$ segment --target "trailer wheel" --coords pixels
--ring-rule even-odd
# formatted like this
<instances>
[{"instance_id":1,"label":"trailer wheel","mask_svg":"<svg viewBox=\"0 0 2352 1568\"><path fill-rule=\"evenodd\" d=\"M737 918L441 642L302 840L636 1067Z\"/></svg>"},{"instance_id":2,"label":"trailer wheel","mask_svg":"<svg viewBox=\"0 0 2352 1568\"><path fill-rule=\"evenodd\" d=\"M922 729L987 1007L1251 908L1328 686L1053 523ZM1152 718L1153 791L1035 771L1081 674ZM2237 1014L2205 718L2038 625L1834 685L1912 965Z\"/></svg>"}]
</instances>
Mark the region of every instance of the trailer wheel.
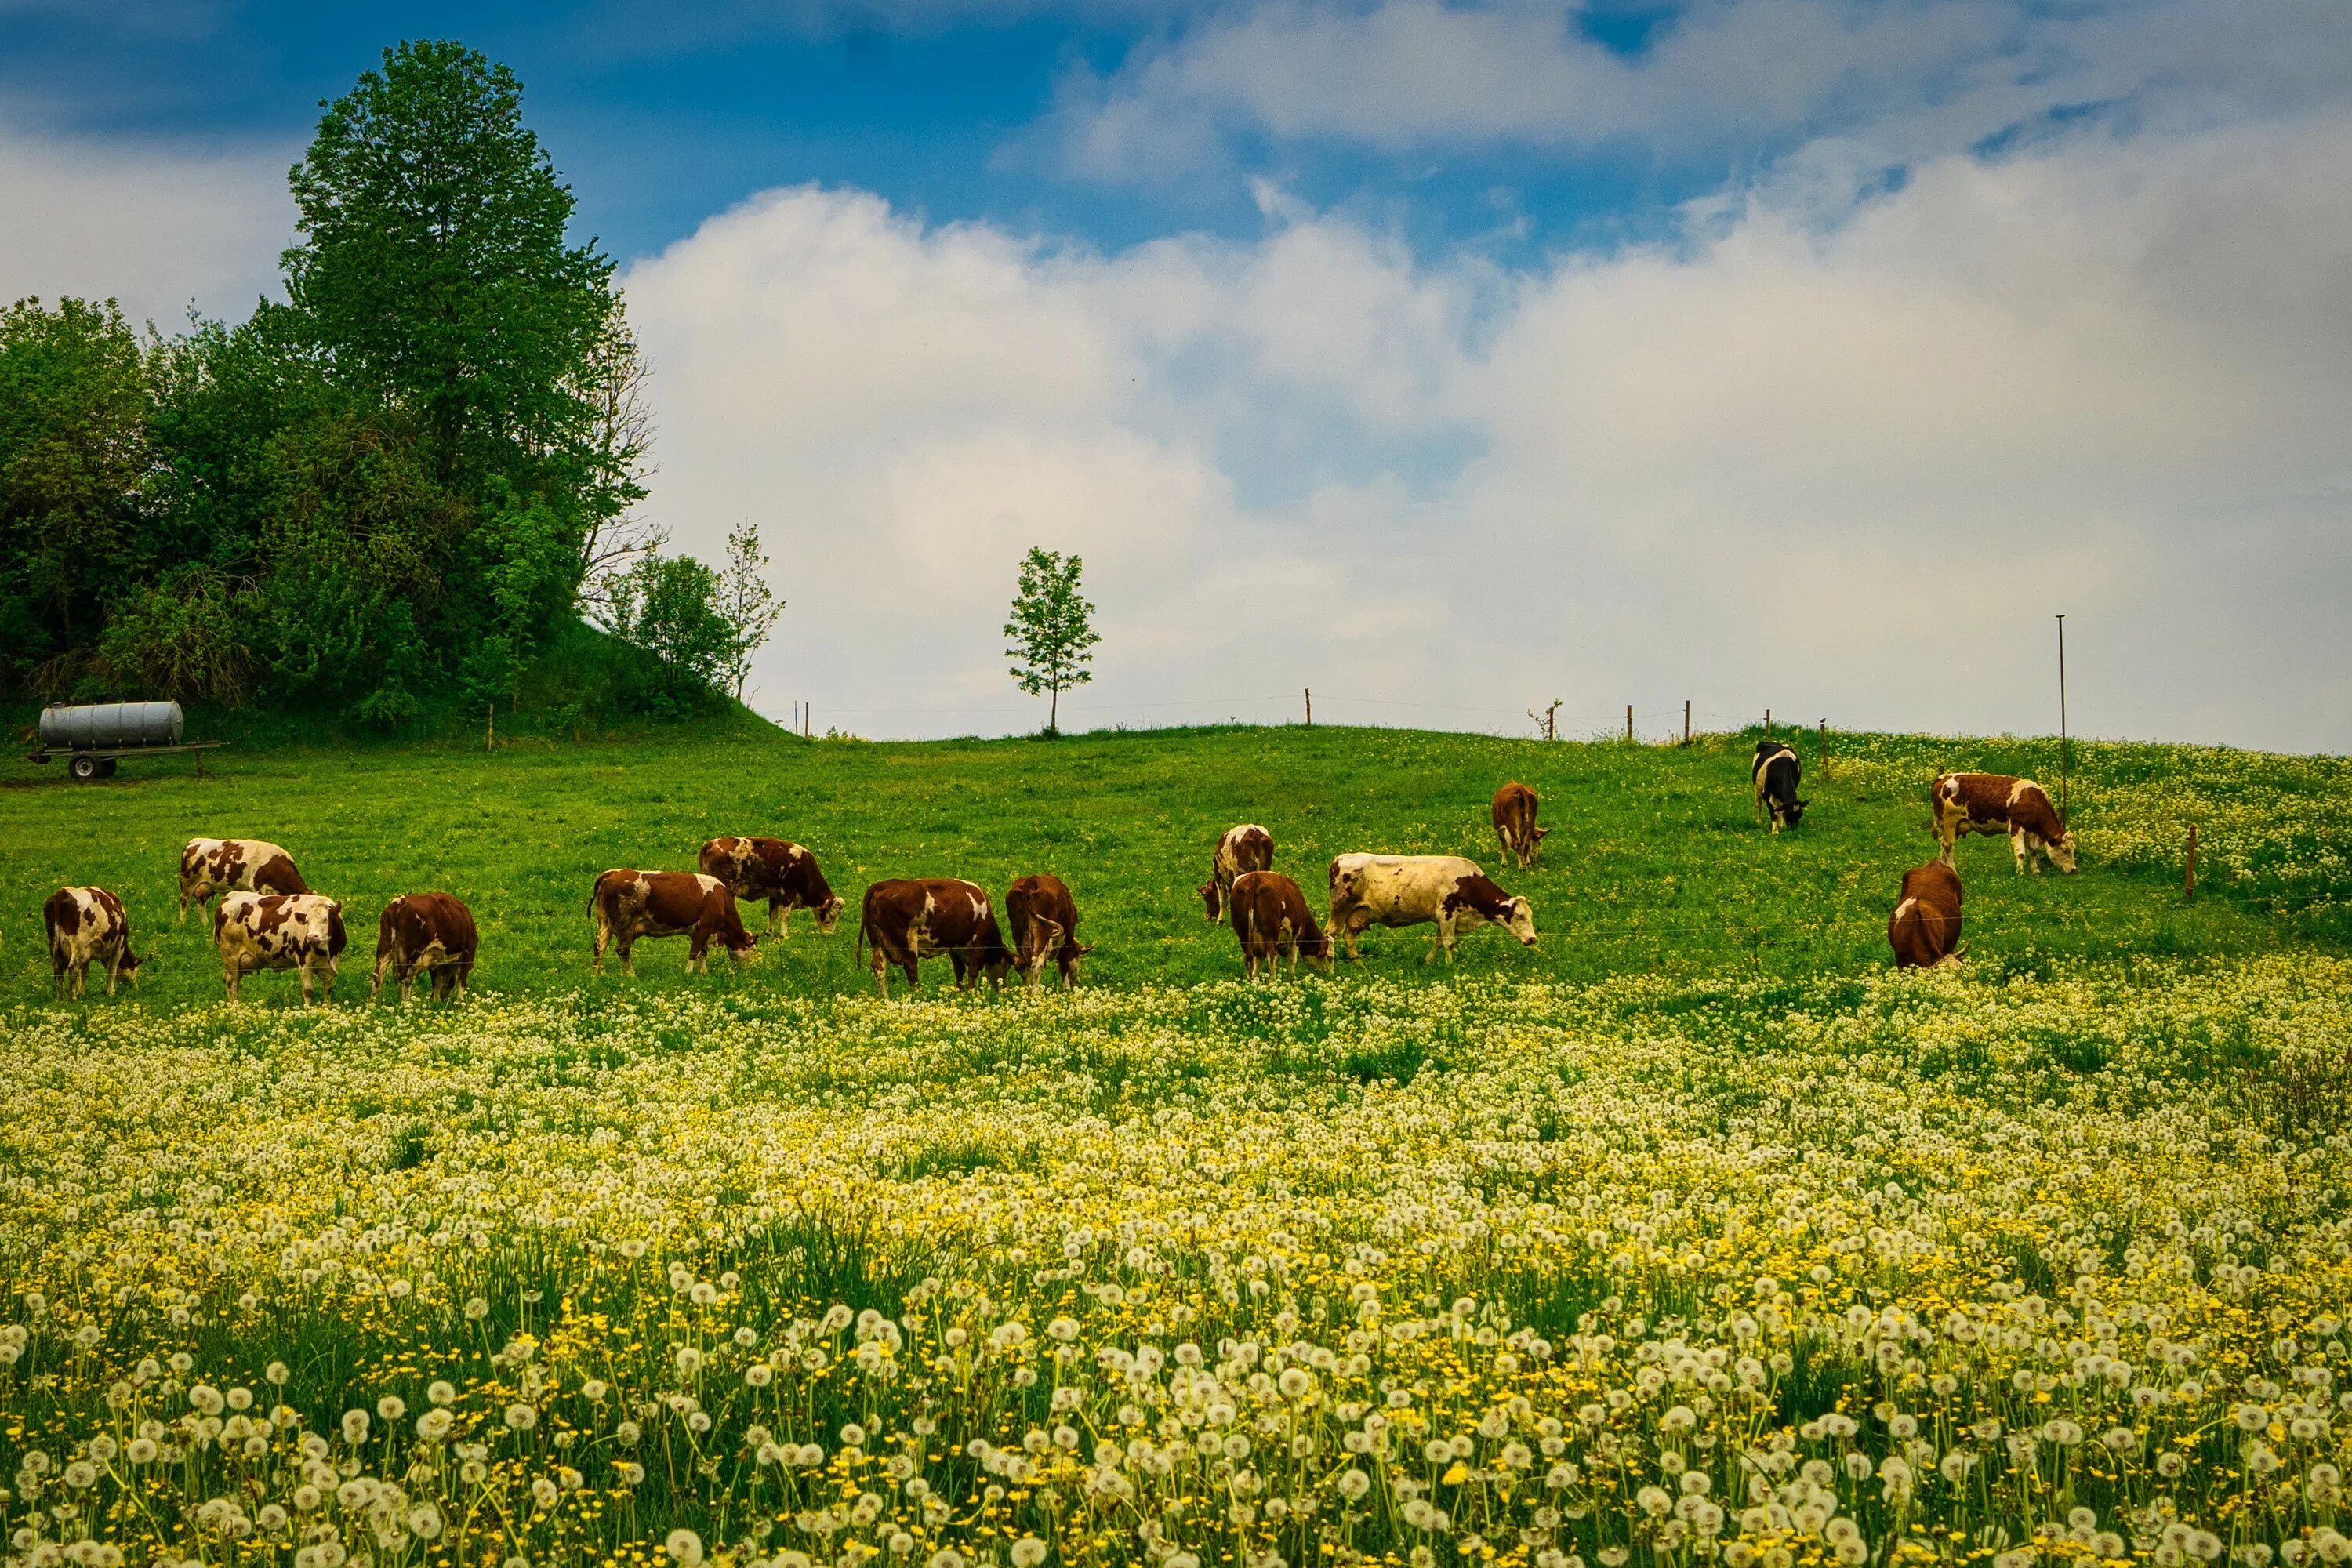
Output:
<instances>
[{"instance_id":1,"label":"trailer wheel","mask_svg":"<svg viewBox=\"0 0 2352 1568\"><path fill-rule=\"evenodd\" d=\"M85 755L77 755L71 761L69 770L72 777L79 782L89 782L100 776L100 759Z\"/></svg>"}]
</instances>

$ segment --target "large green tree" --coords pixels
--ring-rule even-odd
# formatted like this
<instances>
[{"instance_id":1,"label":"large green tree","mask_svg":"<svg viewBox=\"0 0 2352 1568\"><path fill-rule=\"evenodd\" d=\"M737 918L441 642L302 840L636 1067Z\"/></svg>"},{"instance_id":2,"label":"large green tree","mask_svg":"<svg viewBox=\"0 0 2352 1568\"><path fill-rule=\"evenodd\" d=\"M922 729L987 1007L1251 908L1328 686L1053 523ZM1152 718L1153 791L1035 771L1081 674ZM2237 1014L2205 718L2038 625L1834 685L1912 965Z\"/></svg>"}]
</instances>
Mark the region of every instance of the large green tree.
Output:
<instances>
[{"instance_id":1,"label":"large green tree","mask_svg":"<svg viewBox=\"0 0 2352 1568\"><path fill-rule=\"evenodd\" d=\"M521 117L521 84L509 69L456 42L404 42L324 112L306 157L289 174L303 239L283 257L289 300L340 377L419 415L445 477L506 475L547 466L574 484L611 483L615 476L594 473L598 405L591 373L615 312L611 261L592 245L567 242L574 200Z\"/></svg>"}]
</instances>

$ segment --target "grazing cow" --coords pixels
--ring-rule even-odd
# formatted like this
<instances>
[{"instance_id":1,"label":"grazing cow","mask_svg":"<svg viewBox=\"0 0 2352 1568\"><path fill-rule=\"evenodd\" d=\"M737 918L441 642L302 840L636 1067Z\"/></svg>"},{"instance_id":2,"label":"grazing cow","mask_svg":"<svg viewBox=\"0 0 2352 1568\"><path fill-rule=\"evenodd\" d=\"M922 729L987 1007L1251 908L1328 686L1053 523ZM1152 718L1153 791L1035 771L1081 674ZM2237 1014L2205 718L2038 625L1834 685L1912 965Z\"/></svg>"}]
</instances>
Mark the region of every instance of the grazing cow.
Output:
<instances>
[{"instance_id":1,"label":"grazing cow","mask_svg":"<svg viewBox=\"0 0 2352 1568\"><path fill-rule=\"evenodd\" d=\"M1953 966L1958 964L1962 924L1962 889L1956 872L1939 858L1905 872L1899 901L1889 921L1888 936L1897 968Z\"/></svg>"},{"instance_id":2,"label":"grazing cow","mask_svg":"<svg viewBox=\"0 0 2352 1568\"><path fill-rule=\"evenodd\" d=\"M1490 923L1505 927L1526 946L1534 946L1536 935L1531 909L1525 898L1508 895L1466 858L1437 856L1393 857L1357 853L1337 857L1329 866L1330 931L1346 944L1349 958L1358 957L1358 937L1371 924L1395 928L1434 922L1438 931L1424 963L1443 951L1451 964L1457 934Z\"/></svg>"},{"instance_id":3,"label":"grazing cow","mask_svg":"<svg viewBox=\"0 0 2352 1568\"><path fill-rule=\"evenodd\" d=\"M1020 879L1006 891L1005 912L1013 941L1013 968L1023 976L1025 988L1034 988L1048 957L1055 962L1065 989L1076 984L1080 960L1093 949L1076 942L1075 932L1078 916L1067 885L1052 874L1038 874Z\"/></svg>"},{"instance_id":4,"label":"grazing cow","mask_svg":"<svg viewBox=\"0 0 2352 1568\"><path fill-rule=\"evenodd\" d=\"M127 918L117 896L105 889L91 887L60 887L44 902L43 914L53 965L53 988L62 995L68 989L67 973L71 970L70 994L78 999L85 994L87 969L94 962L105 965L109 996L114 995L119 979L135 980L142 961L131 949Z\"/></svg>"},{"instance_id":5,"label":"grazing cow","mask_svg":"<svg viewBox=\"0 0 2352 1568\"><path fill-rule=\"evenodd\" d=\"M1232 826L1222 836L1213 854L1212 879L1198 889L1204 901L1207 923L1217 923L1236 877L1247 871L1270 869L1275 847L1272 835L1261 826L1247 824Z\"/></svg>"},{"instance_id":6,"label":"grazing cow","mask_svg":"<svg viewBox=\"0 0 2352 1568\"><path fill-rule=\"evenodd\" d=\"M699 871L725 882L734 898L754 900L763 898L769 902L769 933L787 940L789 913L801 909L813 910L820 934L831 934L845 904L829 887L814 855L803 846L776 838L726 837L710 839L702 846L698 860Z\"/></svg>"},{"instance_id":7,"label":"grazing cow","mask_svg":"<svg viewBox=\"0 0 2352 1568\"><path fill-rule=\"evenodd\" d=\"M718 878L700 874L614 868L598 875L589 905L594 925L593 972L601 973L606 947L615 947L625 974L634 975L632 949L639 938L691 934L688 968L705 973L709 944L716 940L737 963L752 961L755 939L744 929L727 885Z\"/></svg>"},{"instance_id":8,"label":"grazing cow","mask_svg":"<svg viewBox=\"0 0 2352 1568\"><path fill-rule=\"evenodd\" d=\"M1947 773L1938 777L1931 794L1936 830L1942 844L1941 860L1948 866L1953 864L1957 839L1970 833L2010 836L2018 873L2022 874L2030 866L2039 875L2043 858L2067 874L2077 870L2075 836L2065 827L2041 785L2029 779L1990 773Z\"/></svg>"},{"instance_id":9,"label":"grazing cow","mask_svg":"<svg viewBox=\"0 0 2352 1568\"><path fill-rule=\"evenodd\" d=\"M242 891L284 894L308 894L310 890L286 850L275 844L258 840L197 838L184 845L180 868L179 919L183 923L191 905L203 905L219 892Z\"/></svg>"},{"instance_id":10,"label":"grazing cow","mask_svg":"<svg viewBox=\"0 0 2352 1568\"><path fill-rule=\"evenodd\" d=\"M475 923L466 905L450 894L433 892L401 896L384 907L380 918L378 949L371 989L371 1000L379 994L388 966L398 984L401 1002L408 1001L415 978L421 973L428 975L431 999L438 1001L466 990L477 953L478 939Z\"/></svg>"},{"instance_id":11,"label":"grazing cow","mask_svg":"<svg viewBox=\"0 0 2352 1568\"><path fill-rule=\"evenodd\" d=\"M330 1001L346 937L339 901L313 894L268 894L236 890L222 897L215 910L215 946L223 961L227 998L233 1003L239 999L241 975L254 971L296 969L299 973L303 1005L311 1005L313 973L324 970L324 997Z\"/></svg>"},{"instance_id":12,"label":"grazing cow","mask_svg":"<svg viewBox=\"0 0 2352 1568\"><path fill-rule=\"evenodd\" d=\"M1536 792L1523 784L1511 781L1496 791L1491 805L1491 819L1505 854L1512 856L1521 870L1533 867L1539 851L1539 845L1549 830L1535 826L1540 801Z\"/></svg>"},{"instance_id":13,"label":"grazing cow","mask_svg":"<svg viewBox=\"0 0 2352 1568\"><path fill-rule=\"evenodd\" d=\"M864 896L858 942L861 956L868 948L878 991L887 999L888 966L898 964L910 986L919 984L919 960L946 954L951 961L959 991L983 978L999 986L1014 960L1005 945L986 891L975 883L957 879L892 879L869 885Z\"/></svg>"},{"instance_id":14,"label":"grazing cow","mask_svg":"<svg viewBox=\"0 0 2352 1568\"><path fill-rule=\"evenodd\" d=\"M1778 741L1759 741L1751 767L1757 820L1760 823L1769 816L1771 832L1777 835L1783 826L1797 826L1809 802L1796 795L1801 781L1801 766L1796 752Z\"/></svg>"},{"instance_id":15,"label":"grazing cow","mask_svg":"<svg viewBox=\"0 0 2352 1568\"><path fill-rule=\"evenodd\" d=\"M1301 890L1290 877L1265 870L1244 872L1234 880L1229 893L1230 922L1241 943L1247 978L1255 980L1260 963L1265 963L1270 980L1279 976L1282 955L1287 952L1295 976L1300 957L1328 973L1332 963L1333 942L1330 932L1318 929Z\"/></svg>"}]
</instances>

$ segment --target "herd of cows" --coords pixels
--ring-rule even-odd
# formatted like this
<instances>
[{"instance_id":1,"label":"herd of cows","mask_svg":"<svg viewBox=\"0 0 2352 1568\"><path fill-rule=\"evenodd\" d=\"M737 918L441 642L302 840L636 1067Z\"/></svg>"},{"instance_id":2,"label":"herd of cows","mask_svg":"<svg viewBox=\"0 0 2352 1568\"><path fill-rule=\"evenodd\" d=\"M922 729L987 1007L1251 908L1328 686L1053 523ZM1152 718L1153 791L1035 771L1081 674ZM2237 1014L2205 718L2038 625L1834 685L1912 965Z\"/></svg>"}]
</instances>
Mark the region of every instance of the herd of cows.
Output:
<instances>
[{"instance_id":1,"label":"herd of cows","mask_svg":"<svg viewBox=\"0 0 2352 1568\"><path fill-rule=\"evenodd\" d=\"M1224 921L1235 932L1247 977L1304 961L1328 970L1341 944L1352 959L1368 928L1435 927L1428 959L1453 954L1460 934L1492 923L1530 947L1537 942L1533 910L1465 857L1342 854L1328 864L1327 919L1319 924L1296 880L1273 869L1275 839L1264 826L1244 823L1220 837L1201 894L1210 923ZM597 876L588 902L597 972L610 948L631 974L633 944L643 938L689 936L689 967L701 973L714 942L739 963L751 957L757 939L741 923L738 900L768 902L768 934L785 935L792 912L808 910L822 932L833 932L845 908L808 848L779 838L728 837L703 844L695 873L613 868ZM866 888L856 942L885 997L893 966L916 985L922 958L949 957L959 989L1018 974L1033 988L1049 962L1070 986L1089 947L1077 942L1078 910L1069 889L1056 875L1036 874L1015 880L1003 900L1009 942L986 889L954 878L880 880ZM179 872L179 919L214 900L214 931L228 998L236 1000L245 973L294 969L307 1005L319 975L329 999L347 938L341 902L312 892L286 849L261 840L195 838L184 847ZM2008 835L2018 870L2075 869L2074 839L2037 783L2005 774L1944 773L1930 794L1941 856L1906 873L1887 931L1897 967L1931 967L1957 962L1961 931L1961 887L1953 864L1956 840L1970 833ZM405 1001L421 976L436 1000L465 989L478 953L478 931L467 906L446 892L398 896L381 911L372 998L390 974ZM92 963L104 968L110 994L140 968L121 899L102 887L61 887L43 908L56 988L82 996ZM1759 743L1751 768L1757 819L1776 833L1802 820L1801 768L1794 750L1769 740ZM1536 791L1513 781L1495 793L1490 816L1501 849L1522 871L1534 866L1544 837Z\"/></svg>"}]
</instances>

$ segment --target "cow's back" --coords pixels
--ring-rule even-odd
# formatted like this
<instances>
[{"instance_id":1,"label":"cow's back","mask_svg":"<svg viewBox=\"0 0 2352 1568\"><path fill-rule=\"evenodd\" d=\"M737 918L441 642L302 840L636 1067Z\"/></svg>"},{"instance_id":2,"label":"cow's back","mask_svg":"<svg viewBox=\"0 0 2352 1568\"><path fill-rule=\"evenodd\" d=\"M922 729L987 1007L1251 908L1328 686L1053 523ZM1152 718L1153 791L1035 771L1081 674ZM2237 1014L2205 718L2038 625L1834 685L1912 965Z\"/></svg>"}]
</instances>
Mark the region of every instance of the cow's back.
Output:
<instances>
[{"instance_id":1,"label":"cow's back","mask_svg":"<svg viewBox=\"0 0 2352 1568\"><path fill-rule=\"evenodd\" d=\"M1514 780L1497 789L1491 804L1490 814L1493 826L1516 835L1524 833L1536 820L1539 805L1538 798L1532 788Z\"/></svg>"}]
</instances>

